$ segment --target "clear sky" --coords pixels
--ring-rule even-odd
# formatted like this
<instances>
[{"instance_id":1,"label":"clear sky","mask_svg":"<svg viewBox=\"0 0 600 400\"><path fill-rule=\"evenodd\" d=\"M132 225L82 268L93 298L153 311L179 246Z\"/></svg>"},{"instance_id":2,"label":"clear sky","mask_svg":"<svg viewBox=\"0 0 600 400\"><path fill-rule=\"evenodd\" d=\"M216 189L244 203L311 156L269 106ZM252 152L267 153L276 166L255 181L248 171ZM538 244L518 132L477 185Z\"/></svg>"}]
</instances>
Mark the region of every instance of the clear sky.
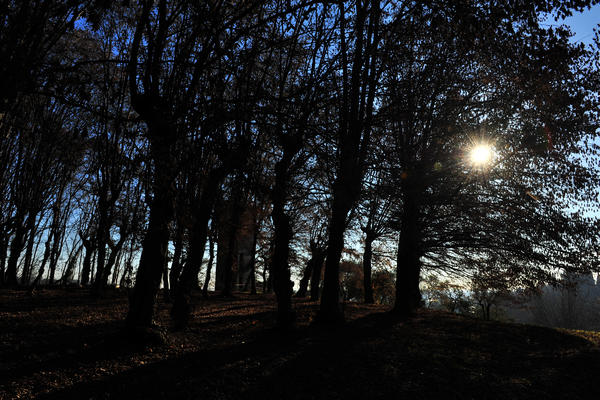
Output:
<instances>
[{"instance_id":1,"label":"clear sky","mask_svg":"<svg viewBox=\"0 0 600 400\"><path fill-rule=\"evenodd\" d=\"M581 13L576 13L572 16L565 19L562 23L571 27L571 29L575 34L572 40L588 44L592 42L594 35L594 30L600 23L600 5L597 5ZM555 22L550 20L547 22L554 24L554 23L559 24L562 22L560 21Z\"/></svg>"}]
</instances>

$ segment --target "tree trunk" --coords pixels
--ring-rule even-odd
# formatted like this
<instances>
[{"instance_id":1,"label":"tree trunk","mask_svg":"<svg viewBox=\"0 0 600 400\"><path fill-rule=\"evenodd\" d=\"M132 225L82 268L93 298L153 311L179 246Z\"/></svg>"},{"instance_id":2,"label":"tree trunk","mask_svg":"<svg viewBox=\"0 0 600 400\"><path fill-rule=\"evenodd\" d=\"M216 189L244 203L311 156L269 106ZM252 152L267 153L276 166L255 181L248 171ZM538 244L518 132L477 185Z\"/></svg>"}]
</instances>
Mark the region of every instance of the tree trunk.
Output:
<instances>
[{"instance_id":1,"label":"tree trunk","mask_svg":"<svg viewBox=\"0 0 600 400\"><path fill-rule=\"evenodd\" d=\"M115 244L110 244L111 252L105 264L104 268L102 268L102 273L103 275L100 280L101 281L100 286L97 287L100 291L107 286L108 278L112 271L116 263L118 255L120 254L122 248L127 236L125 233L121 233L120 241ZM100 281L97 277L96 282Z\"/></svg>"},{"instance_id":2,"label":"tree trunk","mask_svg":"<svg viewBox=\"0 0 600 400\"><path fill-rule=\"evenodd\" d=\"M25 242L24 238L25 234L25 227L24 229L22 222L16 224L16 227L14 236L10 246L10 253L7 264L6 271L6 285L10 287L14 287L18 286L17 272L18 262L19 257L23 249Z\"/></svg>"},{"instance_id":3,"label":"tree trunk","mask_svg":"<svg viewBox=\"0 0 600 400\"><path fill-rule=\"evenodd\" d=\"M134 247L135 239L132 238L129 249L129 253L127 259L125 263L124 271L120 281L120 287L129 287L131 282L130 275L133 268L132 263L134 252Z\"/></svg>"},{"instance_id":4,"label":"tree trunk","mask_svg":"<svg viewBox=\"0 0 600 400\"><path fill-rule=\"evenodd\" d=\"M373 304L374 302L372 280L372 244L374 240L373 235L368 232L366 236L365 243L363 258L363 262L364 298L365 304Z\"/></svg>"},{"instance_id":5,"label":"tree trunk","mask_svg":"<svg viewBox=\"0 0 600 400\"><path fill-rule=\"evenodd\" d=\"M317 321L328 323L338 323L344 321L344 316L340 306L339 265L344 244L344 234L346 227L346 220L350 207L353 202L350 197L344 197L340 190L334 190L334 199L332 209L332 218L329 227L329 235L328 240L323 289L321 297L320 309L317 315Z\"/></svg>"},{"instance_id":6,"label":"tree trunk","mask_svg":"<svg viewBox=\"0 0 600 400\"><path fill-rule=\"evenodd\" d=\"M82 249L84 245L80 245L75 251L74 249L68 259L66 268L61 279L61 285L67 286L73 278L76 264Z\"/></svg>"},{"instance_id":7,"label":"tree trunk","mask_svg":"<svg viewBox=\"0 0 600 400\"><path fill-rule=\"evenodd\" d=\"M290 218L285 211L285 204L288 190L289 170L292 158L297 152L296 147L294 142L284 143L284 152L282 157L275 167L275 184L272 191L272 197L273 209L271 215L274 227L273 252L271 267L271 272L273 279L273 286L277 299L278 310L277 315L277 325L281 328L285 329L291 326L294 321L294 314L292 310L292 304L291 300L293 292L293 283L290 276L289 255L290 250L289 244L293 236L293 232Z\"/></svg>"},{"instance_id":8,"label":"tree trunk","mask_svg":"<svg viewBox=\"0 0 600 400\"><path fill-rule=\"evenodd\" d=\"M54 283L55 272L60 254L60 245L61 237L54 235L53 243L51 249L50 257L49 272L48 281L48 285L53 285Z\"/></svg>"},{"instance_id":9,"label":"tree trunk","mask_svg":"<svg viewBox=\"0 0 600 400\"><path fill-rule=\"evenodd\" d=\"M278 310L277 315L277 325L282 328L288 328L293 322L294 318L291 305L291 299L293 288L293 283L290 278L290 273L288 261L289 255L289 244L292 234L289 218L284 212L282 204L276 204L274 202L272 215L275 233L274 238L274 248L271 267L271 272L273 279L273 286L277 299Z\"/></svg>"},{"instance_id":10,"label":"tree trunk","mask_svg":"<svg viewBox=\"0 0 600 400\"><path fill-rule=\"evenodd\" d=\"M54 277L59 257L61 252L66 228L66 224L67 220L65 218L61 224L60 217L60 208L57 207L55 213L56 213L54 218L56 222L56 224L53 220L53 225L52 229L54 229L53 237L53 241L50 254L49 275L49 279L48 284L53 285L54 281Z\"/></svg>"},{"instance_id":11,"label":"tree trunk","mask_svg":"<svg viewBox=\"0 0 600 400\"><path fill-rule=\"evenodd\" d=\"M168 249L167 251L167 255L164 262L162 278L163 286L164 297L167 302L170 302L171 298L170 293L169 274L168 253Z\"/></svg>"},{"instance_id":12,"label":"tree trunk","mask_svg":"<svg viewBox=\"0 0 600 400\"><path fill-rule=\"evenodd\" d=\"M38 285L42 278L44 273L45 273L45 267L50 255L51 243L52 239L52 235L51 233L45 244L45 248L41 264L40 266L36 277L31 285L31 288L34 289Z\"/></svg>"},{"instance_id":13,"label":"tree trunk","mask_svg":"<svg viewBox=\"0 0 600 400\"><path fill-rule=\"evenodd\" d=\"M223 253L223 262L221 266L223 270L223 286L221 291L221 295L227 297L232 296L233 272L233 266L235 245L237 236L237 232L242 211L241 203L241 183L239 178L232 184L234 186L230 205L229 220L224 222L226 229L225 233L226 249Z\"/></svg>"},{"instance_id":14,"label":"tree trunk","mask_svg":"<svg viewBox=\"0 0 600 400\"><path fill-rule=\"evenodd\" d=\"M30 214L28 221L27 228L29 235L27 242L23 271L21 277L21 285L25 286L29 285L31 278L31 274L33 251L34 246L35 242L36 230L37 232L35 221L37 217L37 212Z\"/></svg>"},{"instance_id":15,"label":"tree trunk","mask_svg":"<svg viewBox=\"0 0 600 400\"><path fill-rule=\"evenodd\" d=\"M110 239L109 207L108 192L108 185L105 181L102 186L100 193L98 205L98 229L96 233L97 258L96 269L96 277L92 286L92 294L99 295L106 286L108 275L105 270L106 258L106 249Z\"/></svg>"},{"instance_id":16,"label":"tree trunk","mask_svg":"<svg viewBox=\"0 0 600 400\"><path fill-rule=\"evenodd\" d=\"M206 271L204 284L202 290L203 296L206 297L208 296L208 287L210 282L211 276L211 271L213 266L214 258L214 252L215 236L212 232L209 237L209 258Z\"/></svg>"},{"instance_id":17,"label":"tree trunk","mask_svg":"<svg viewBox=\"0 0 600 400\"><path fill-rule=\"evenodd\" d=\"M182 267L181 261L183 249L183 242L184 226L182 222L178 221L177 225L177 229L175 235L175 245L173 257L171 265L171 270L169 274L170 288L169 286L171 297L175 297L175 290L177 286Z\"/></svg>"},{"instance_id":18,"label":"tree trunk","mask_svg":"<svg viewBox=\"0 0 600 400\"><path fill-rule=\"evenodd\" d=\"M266 261L263 265L262 276L262 292L263 294L267 293L267 274L268 264Z\"/></svg>"},{"instance_id":19,"label":"tree trunk","mask_svg":"<svg viewBox=\"0 0 600 400\"><path fill-rule=\"evenodd\" d=\"M322 269L326 252L323 248L317 248L313 253L312 258L314 259L311 279L310 286L310 301L318 301L320 293L320 285Z\"/></svg>"},{"instance_id":20,"label":"tree trunk","mask_svg":"<svg viewBox=\"0 0 600 400\"><path fill-rule=\"evenodd\" d=\"M312 256L307 263L301 279L299 283L299 288L295 296L301 298L306 297L308 289L308 285L311 275L312 277L312 272L314 263L314 259Z\"/></svg>"},{"instance_id":21,"label":"tree trunk","mask_svg":"<svg viewBox=\"0 0 600 400\"><path fill-rule=\"evenodd\" d=\"M192 229L188 257L185 267L183 269L177 285L171 314L176 327L182 329L188 325L191 314L190 296L192 291L198 284L198 275L202 264L208 232L208 225L217 195L217 190L219 185L224 177L225 171L222 169L215 169L210 172L202 193Z\"/></svg>"},{"instance_id":22,"label":"tree trunk","mask_svg":"<svg viewBox=\"0 0 600 400\"><path fill-rule=\"evenodd\" d=\"M253 242L250 255L250 272L248 278L245 283L244 287L244 291L248 290L248 285L250 285L250 294L254 295L257 294L256 287L256 249L258 234L258 228L256 218L254 218L253 235Z\"/></svg>"},{"instance_id":23,"label":"tree trunk","mask_svg":"<svg viewBox=\"0 0 600 400\"><path fill-rule=\"evenodd\" d=\"M148 228L144 238L142 252L136 276L135 286L130 300L127 323L130 327L151 327L153 323L154 307L159 288L169 240L169 225L174 213L174 182L176 175L176 169L173 163L171 151L174 143L174 134L166 124L155 126L148 124L149 135L152 156L154 163L153 196L150 208Z\"/></svg>"},{"instance_id":24,"label":"tree trunk","mask_svg":"<svg viewBox=\"0 0 600 400\"><path fill-rule=\"evenodd\" d=\"M0 233L0 286L3 286L5 284L6 268L6 264L8 252L9 234L8 230L4 224Z\"/></svg>"},{"instance_id":25,"label":"tree trunk","mask_svg":"<svg viewBox=\"0 0 600 400\"><path fill-rule=\"evenodd\" d=\"M420 243L419 214L418 203L412 194L409 193L404 195L404 201L401 224L401 230L398 245L396 282L396 298L394 307L392 312L402 317L407 317L413 315L416 310L420 307L421 301L421 295L419 286L421 265L420 260Z\"/></svg>"},{"instance_id":26,"label":"tree trunk","mask_svg":"<svg viewBox=\"0 0 600 400\"><path fill-rule=\"evenodd\" d=\"M93 240L87 239L82 237L83 245L85 249L85 253L83 261L82 269L81 274L81 285L86 286L89 284L90 280L91 263L92 255L95 249L94 250Z\"/></svg>"}]
</instances>

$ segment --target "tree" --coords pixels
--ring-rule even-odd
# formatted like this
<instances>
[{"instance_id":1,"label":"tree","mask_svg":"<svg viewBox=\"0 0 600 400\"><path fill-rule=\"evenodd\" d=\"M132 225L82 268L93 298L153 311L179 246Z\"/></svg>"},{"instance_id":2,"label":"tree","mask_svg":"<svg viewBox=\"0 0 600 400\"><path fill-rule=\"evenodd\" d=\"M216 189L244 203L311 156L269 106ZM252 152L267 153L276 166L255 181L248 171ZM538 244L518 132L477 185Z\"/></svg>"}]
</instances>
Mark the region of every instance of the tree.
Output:
<instances>
[{"instance_id":1,"label":"tree","mask_svg":"<svg viewBox=\"0 0 600 400\"><path fill-rule=\"evenodd\" d=\"M385 184L386 179L384 169L376 171L365 179L364 201L361 205L360 210L361 216L366 217L366 221L361 226L361 230L364 234L363 270L364 302L367 304L374 304L374 300L372 276L373 242L391 232L391 227L389 223L392 209L392 198L390 189Z\"/></svg>"},{"instance_id":2,"label":"tree","mask_svg":"<svg viewBox=\"0 0 600 400\"><path fill-rule=\"evenodd\" d=\"M555 266L576 268L566 237L583 252L590 249L589 221L581 218L567 219L564 204L555 196L545 197L543 203L531 192L532 188L543 188L544 196L554 187L553 193L575 193L571 174L577 170L579 179L593 185L594 179L578 162L563 156L574 151L578 142L592 132L594 124L586 115L586 91L580 80L585 73L574 60L582 60L585 54L580 47L568 44L566 30L543 29L532 15L536 7L466 3L449 8L433 1L430 8L415 8L407 18L394 18L386 46L384 82L385 92L380 112L389 129L394 151L398 193L403 205L395 217L400 229L398 247L396 313L409 316L420 304L419 280L423 263L432 268L460 271L484 249L493 251L505 263L510 263L524 284L551 278L550 269ZM470 163L468 142L473 147L481 142L494 143L498 159L485 167ZM545 137L551 137L552 145L540 150ZM587 201L585 194L577 201Z\"/></svg>"},{"instance_id":3,"label":"tree","mask_svg":"<svg viewBox=\"0 0 600 400\"><path fill-rule=\"evenodd\" d=\"M349 19L346 2L340 2L337 7L338 15L336 23L338 45L339 52L338 57L340 74L335 77L338 88L337 99L337 155L336 174L332 189L331 219L329 224L324 284L319 313L317 319L324 322L338 322L343 320L343 314L339 306L339 263L344 244L344 234L347 224L348 214L359 198L365 169L364 163L369 146L372 126L372 117L379 74L379 46L381 38L381 8L378 0L367 2L357 1L349 3L354 9L354 14Z\"/></svg>"},{"instance_id":4,"label":"tree","mask_svg":"<svg viewBox=\"0 0 600 400\"><path fill-rule=\"evenodd\" d=\"M3 16L3 23L0 29L0 57L3 61L0 71L0 121L6 111L11 109L19 94L30 94L36 92L39 86L43 84L47 66L46 58L63 34L73 30L76 21L84 15L90 16L101 14L103 8L91 1L68 1L64 0L49 2L36 0L31 2L3 1L0 5L0 11Z\"/></svg>"},{"instance_id":5,"label":"tree","mask_svg":"<svg viewBox=\"0 0 600 400\"><path fill-rule=\"evenodd\" d=\"M153 192L148 229L145 238L134 290L127 319L130 325L150 326L152 322L154 300L158 290L164 266L169 235L169 226L174 213L174 183L178 173L177 155L176 151L184 136L203 128L199 133L202 142L211 138L210 134L217 133L217 144L226 132L220 128L228 121L226 110L219 109L220 103L211 104L210 98L222 98L223 88L216 86L217 92L201 92L202 85L216 76L217 85L226 77L221 70L213 71L212 64L218 65L243 35L244 30L240 21L253 21L249 16L257 5L248 3L238 8L209 3L191 5L186 2L161 0L157 4L146 0L137 11L135 31L132 39L129 64L129 79L131 102L135 110L147 125L146 135L153 164ZM201 218L196 217L197 229L193 229L192 236L196 236L198 242L205 243L206 227L211 211L210 202L202 202ZM197 255L193 257L189 268L199 268L198 260L202 259L203 246L192 246L198 249ZM196 110L202 111L214 107L209 115L209 123L203 126L202 117ZM205 193L212 193L211 187Z\"/></svg>"},{"instance_id":6,"label":"tree","mask_svg":"<svg viewBox=\"0 0 600 400\"><path fill-rule=\"evenodd\" d=\"M328 93L324 90L323 79L328 74L330 66L327 50L330 32L326 30L327 10L321 6L313 9L299 8L294 14L290 14L295 25L290 27L288 21L283 19L273 26L274 31L271 35L277 37L282 46L271 49L272 64L279 66L272 71L271 82L267 83L272 87L275 94L268 100L267 118L264 122L274 128L269 129L274 141L273 146L281 155L274 164L274 180L270 193L272 204L271 218L273 223L273 252L270 270L278 303L278 325L283 328L289 327L293 322L294 317L291 308L291 299L293 288L293 283L290 278L290 242L294 235L290 200L300 171L307 161L306 143L309 137L315 135L318 130L315 125L321 121L317 118Z\"/></svg>"}]
</instances>

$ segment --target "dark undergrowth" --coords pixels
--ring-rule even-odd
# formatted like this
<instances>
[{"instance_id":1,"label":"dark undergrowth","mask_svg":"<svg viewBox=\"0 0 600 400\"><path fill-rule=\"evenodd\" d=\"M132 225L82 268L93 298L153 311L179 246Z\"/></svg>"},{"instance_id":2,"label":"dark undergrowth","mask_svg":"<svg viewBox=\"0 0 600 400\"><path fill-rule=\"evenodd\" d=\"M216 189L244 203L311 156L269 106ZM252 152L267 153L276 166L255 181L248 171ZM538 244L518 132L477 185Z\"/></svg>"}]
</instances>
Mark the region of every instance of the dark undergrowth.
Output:
<instances>
[{"instance_id":1,"label":"dark undergrowth","mask_svg":"<svg viewBox=\"0 0 600 400\"><path fill-rule=\"evenodd\" d=\"M441 312L423 310L412 319L403 321L392 318L384 307L347 304L345 310L348 321L341 327L326 327L310 324L318 304L300 300L295 302L298 319L297 328L287 333L274 329L275 310L273 297L240 294L232 298L195 296L195 319L185 332L169 329L169 304L159 301L157 322L164 328L166 341L141 345L124 331L123 321L127 308L127 295L116 291L94 300L86 290L46 290L30 295L26 292L2 290L0 294L0 398L95 399L171 398L176 399L350 399L354 398L417 399L489 399L600 398L600 352L595 333L569 332L523 325L481 321Z\"/></svg>"}]
</instances>

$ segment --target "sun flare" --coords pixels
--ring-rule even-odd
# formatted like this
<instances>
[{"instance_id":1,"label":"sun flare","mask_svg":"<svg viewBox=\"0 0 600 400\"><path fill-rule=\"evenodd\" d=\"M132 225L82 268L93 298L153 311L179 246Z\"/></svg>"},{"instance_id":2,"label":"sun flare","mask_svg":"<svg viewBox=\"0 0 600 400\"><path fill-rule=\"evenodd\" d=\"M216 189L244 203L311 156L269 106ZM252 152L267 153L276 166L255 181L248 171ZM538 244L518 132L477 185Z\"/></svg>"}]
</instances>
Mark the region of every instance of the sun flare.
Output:
<instances>
[{"instance_id":1,"label":"sun flare","mask_svg":"<svg viewBox=\"0 0 600 400\"><path fill-rule=\"evenodd\" d=\"M478 144L471 149L470 156L471 161L474 165L479 166L484 166L490 163L492 159L493 155L493 151L491 146L487 144Z\"/></svg>"}]
</instances>

